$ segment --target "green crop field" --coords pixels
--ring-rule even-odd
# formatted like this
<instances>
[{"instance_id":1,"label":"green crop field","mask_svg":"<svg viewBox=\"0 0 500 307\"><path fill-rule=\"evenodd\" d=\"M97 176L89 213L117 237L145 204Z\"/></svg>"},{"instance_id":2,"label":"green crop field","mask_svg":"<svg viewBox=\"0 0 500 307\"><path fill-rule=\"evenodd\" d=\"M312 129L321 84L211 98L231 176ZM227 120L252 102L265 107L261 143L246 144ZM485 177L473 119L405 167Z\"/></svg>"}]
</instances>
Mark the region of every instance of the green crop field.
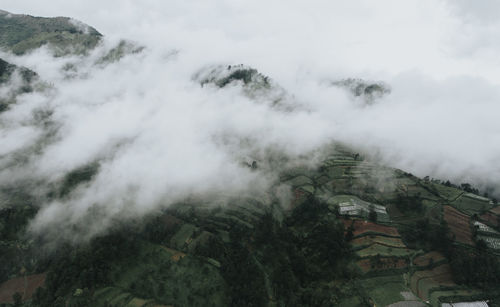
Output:
<instances>
[{"instance_id":1,"label":"green crop field","mask_svg":"<svg viewBox=\"0 0 500 307\"><path fill-rule=\"evenodd\" d=\"M475 195L467 193L468 194L464 194L454 201L452 204L455 208L463 212L469 214L467 215L479 214L492 208L494 206L488 200L481 197L475 197Z\"/></svg>"},{"instance_id":2,"label":"green crop field","mask_svg":"<svg viewBox=\"0 0 500 307\"><path fill-rule=\"evenodd\" d=\"M362 283L367 293L377 306L386 306L396 302L401 301L405 299L401 294L401 292L409 291L405 284L404 279L402 275L390 275L392 276L387 276L370 278L363 280Z\"/></svg>"}]
</instances>

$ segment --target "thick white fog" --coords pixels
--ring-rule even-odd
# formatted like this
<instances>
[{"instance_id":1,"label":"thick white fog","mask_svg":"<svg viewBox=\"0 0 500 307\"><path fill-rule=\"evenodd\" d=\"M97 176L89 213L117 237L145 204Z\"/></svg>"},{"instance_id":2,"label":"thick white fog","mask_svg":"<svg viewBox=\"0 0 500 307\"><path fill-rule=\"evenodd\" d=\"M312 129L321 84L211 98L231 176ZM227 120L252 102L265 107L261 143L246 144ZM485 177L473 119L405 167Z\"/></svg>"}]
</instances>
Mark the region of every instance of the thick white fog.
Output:
<instances>
[{"instance_id":1,"label":"thick white fog","mask_svg":"<svg viewBox=\"0 0 500 307\"><path fill-rule=\"evenodd\" d=\"M496 39L500 31L500 10L491 9L496 3L460 1L150 1L51 1L50 5L36 1L3 0L1 10L38 16L69 16L91 25L104 35L103 43L87 58L71 57L53 58L45 48L21 57L2 52L0 58L36 70L49 87L45 91L21 96L17 104L0 115L0 184L33 180L40 182L40 190L58 183L68 171L99 161L99 172L93 180L73 193L68 201L46 203L32 224L33 231L42 231L46 225L86 225L85 238L106 229L114 218L139 216L193 195L257 193L275 178L264 165L258 172L241 165L242 160L251 162L273 149L292 158L311 157L324 145L336 140L350 144L380 158L383 163L420 175L495 186L500 180L500 93L499 44ZM213 86L202 86L192 77L205 67L240 63L251 66L271 78L287 92L287 100L296 107L290 112L271 107L268 96L250 98L244 95L240 84L220 89ZM347 78L361 78L390 84L391 93L368 105L329 83ZM145 47L143 52L127 56L120 61L106 66L93 63L123 37ZM69 62L77 68L73 73L61 69ZM46 123L36 120L44 112L51 113ZM98 218L88 219L88 215L97 211Z\"/></svg>"}]
</instances>

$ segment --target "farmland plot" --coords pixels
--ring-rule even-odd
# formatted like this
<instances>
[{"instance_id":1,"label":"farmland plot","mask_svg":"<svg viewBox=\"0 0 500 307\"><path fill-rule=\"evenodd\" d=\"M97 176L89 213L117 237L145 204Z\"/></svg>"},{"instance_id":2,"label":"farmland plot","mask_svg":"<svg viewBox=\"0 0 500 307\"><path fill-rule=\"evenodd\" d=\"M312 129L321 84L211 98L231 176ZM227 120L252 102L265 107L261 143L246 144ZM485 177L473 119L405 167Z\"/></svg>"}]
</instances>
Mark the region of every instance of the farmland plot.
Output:
<instances>
[{"instance_id":1,"label":"farmland plot","mask_svg":"<svg viewBox=\"0 0 500 307\"><path fill-rule=\"evenodd\" d=\"M16 293L21 293L23 301L31 299L37 288L44 286L46 275L44 274L38 274L36 275L26 276L26 278L20 277L12 279L0 284L0 304L9 303L13 303L13 295Z\"/></svg>"},{"instance_id":2,"label":"farmland plot","mask_svg":"<svg viewBox=\"0 0 500 307\"><path fill-rule=\"evenodd\" d=\"M361 250L357 251L357 253L361 258L377 256L378 255L388 257L405 257L411 255L412 250L405 248L398 248L390 247L376 243L368 247Z\"/></svg>"},{"instance_id":3,"label":"farmland plot","mask_svg":"<svg viewBox=\"0 0 500 307\"><path fill-rule=\"evenodd\" d=\"M472 236L472 232L469 223L470 217L460 212L456 209L452 207L448 206L443 206L444 218L448 225L451 231L455 237L455 240L459 242L464 244L473 245Z\"/></svg>"},{"instance_id":4,"label":"farmland plot","mask_svg":"<svg viewBox=\"0 0 500 307\"><path fill-rule=\"evenodd\" d=\"M392 237L401 237L398 231L395 227L385 226L362 220L355 220L345 219L343 221L345 229L346 228L350 227L351 224L353 224L354 230L354 238L362 235L375 234L379 234Z\"/></svg>"},{"instance_id":5,"label":"farmland plot","mask_svg":"<svg viewBox=\"0 0 500 307\"><path fill-rule=\"evenodd\" d=\"M442 261L446 260L446 259L441 253L433 251L419 256L414 258L413 263L415 265L419 267L423 267L427 266L431 264L436 264Z\"/></svg>"},{"instance_id":6,"label":"farmland plot","mask_svg":"<svg viewBox=\"0 0 500 307\"><path fill-rule=\"evenodd\" d=\"M491 210L487 212L480 216L481 220L490 225L497 227L499 226L499 217L492 212L491 213Z\"/></svg>"},{"instance_id":7,"label":"farmland plot","mask_svg":"<svg viewBox=\"0 0 500 307\"><path fill-rule=\"evenodd\" d=\"M404 279L402 275L392 275L390 276L376 277L370 278L363 280L362 284L366 290L368 294L375 304L377 306L387 306L391 304L405 300L405 298L402 293L406 293L408 290L405 285Z\"/></svg>"},{"instance_id":8,"label":"farmland plot","mask_svg":"<svg viewBox=\"0 0 500 307\"><path fill-rule=\"evenodd\" d=\"M425 301L429 299L430 290L437 287L442 286L448 286L452 287L457 285L453 281L452 276L451 269L448 264L443 264L431 270L418 271L412 275L410 280L411 288L421 299Z\"/></svg>"},{"instance_id":9,"label":"farmland plot","mask_svg":"<svg viewBox=\"0 0 500 307\"><path fill-rule=\"evenodd\" d=\"M363 273L367 273L373 271L379 271L395 269L404 269L408 267L408 263L407 258L386 257L382 257L376 260L370 258L360 259L357 263L358 267L359 266Z\"/></svg>"},{"instance_id":10,"label":"farmland plot","mask_svg":"<svg viewBox=\"0 0 500 307\"><path fill-rule=\"evenodd\" d=\"M485 198L469 193L465 193L460 197L452 203L455 208L470 215L476 214L480 214L484 211L488 210L493 207L492 203L489 199Z\"/></svg>"},{"instance_id":11,"label":"farmland plot","mask_svg":"<svg viewBox=\"0 0 500 307\"><path fill-rule=\"evenodd\" d=\"M376 243L390 247L399 248L405 248L406 246L402 241L400 238L372 235L367 235L369 236L365 236L359 237L353 240L352 243L355 246L368 246L373 244Z\"/></svg>"}]
</instances>

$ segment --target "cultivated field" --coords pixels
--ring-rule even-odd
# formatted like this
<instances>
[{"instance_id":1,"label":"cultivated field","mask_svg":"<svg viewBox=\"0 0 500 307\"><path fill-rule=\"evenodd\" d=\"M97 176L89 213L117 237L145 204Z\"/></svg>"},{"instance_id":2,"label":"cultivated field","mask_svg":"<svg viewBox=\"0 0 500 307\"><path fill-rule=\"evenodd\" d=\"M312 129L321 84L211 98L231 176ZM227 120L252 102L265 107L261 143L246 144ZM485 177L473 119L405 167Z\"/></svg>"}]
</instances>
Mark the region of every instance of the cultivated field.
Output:
<instances>
[{"instance_id":1,"label":"cultivated field","mask_svg":"<svg viewBox=\"0 0 500 307\"><path fill-rule=\"evenodd\" d=\"M448 286L452 287L457 285L453 281L452 276L451 269L448 264L443 264L431 270L419 271L415 272L411 277L410 282L411 288L414 293L423 300L425 301L429 299L429 290L436 287L443 286Z\"/></svg>"},{"instance_id":2,"label":"cultivated field","mask_svg":"<svg viewBox=\"0 0 500 307\"><path fill-rule=\"evenodd\" d=\"M390 247L399 248L405 248L406 246L402 241L400 238L390 237L375 235L370 235L366 236L362 236L357 238L352 241L353 246L369 246L375 243L376 243Z\"/></svg>"},{"instance_id":3,"label":"cultivated field","mask_svg":"<svg viewBox=\"0 0 500 307\"><path fill-rule=\"evenodd\" d=\"M489 210L489 211L493 213L493 214L500 215L500 206L497 206L493 208Z\"/></svg>"},{"instance_id":4,"label":"cultivated field","mask_svg":"<svg viewBox=\"0 0 500 307\"><path fill-rule=\"evenodd\" d=\"M377 262L372 259L368 258L359 260L356 264L359 266L363 273L367 273L373 271L382 271L392 269L403 269L408 267L407 258L385 257L381 257Z\"/></svg>"},{"instance_id":5,"label":"cultivated field","mask_svg":"<svg viewBox=\"0 0 500 307\"><path fill-rule=\"evenodd\" d=\"M399 233L395 227L385 226L362 220L354 220L345 219L343 220L346 230L351 224L353 220L354 222L354 229L353 233L355 237L362 235L371 233L376 234L380 234L388 236L396 237L400 237Z\"/></svg>"},{"instance_id":6,"label":"cultivated field","mask_svg":"<svg viewBox=\"0 0 500 307\"><path fill-rule=\"evenodd\" d=\"M472 240L472 233L470 225L470 217L460 212L456 209L450 206L443 206L444 218L448 225L451 231L455 237L455 240L461 243L472 245L474 244Z\"/></svg>"},{"instance_id":7,"label":"cultivated field","mask_svg":"<svg viewBox=\"0 0 500 307\"><path fill-rule=\"evenodd\" d=\"M433 251L419 256L415 257L413 261L413 264L419 267L425 267L432 263L436 264L437 263L446 259L441 253Z\"/></svg>"},{"instance_id":8,"label":"cultivated field","mask_svg":"<svg viewBox=\"0 0 500 307\"><path fill-rule=\"evenodd\" d=\"M405 248L398 248L390 247L376 243L368 247L357 251L357 253L361 258L377 256L378 255L385 257L402 257L409 256L412 252L412 250Z\"/></svg>"},{"instance_id":9,"label":"cultivated field","mask_svg":"<svg viewBox=\"0 0 500 307\"><path fill-rule=\"evenodd\" d=\"M405 282L402 275L392 275L390 276L386 276L369 278L362 281L362 285L366 290L368 294L373 301L375 306L386 306L406 299L402 294L407 292L409 290L404 286Z\"/></svg>"},{"instance_id":10,"label":"cultivated field","mask_svg":"<svg viewBox=\"0 0 500 307\"><path fill-rule=\"evenodd\" d=\"M45 282L46 274L38 274L24 277L20 277L12 279L0 284L0 304L9 303L13 303L13 294L17 293L21 294L23 301L31 299L32 295L35 293L36 289L43 286Z\"/></svg>"},{"instance_id":11,"label":"cultivated field","mask_svg":"<svg viewBox=\"0 0 500 307\"><path fill-rule=\"evenodd\" d=\"M465 193L453 202L452 205L459 210L468 214L468 215L479 214L493 207L488 198L484 198L470 193Z\"/></svg>"},{"instance_id":12,"label":"cultivated field","mask_svg":"<svg viewBox=\"0 0 500 307\"><path fill-rule=\"evenodd\" d=\"M499 217L492 212L491 213L491 210L485 213L480 216L481 220L487 224L492 226L497 227L499 226Z\"/></svg>"}]
</instances>

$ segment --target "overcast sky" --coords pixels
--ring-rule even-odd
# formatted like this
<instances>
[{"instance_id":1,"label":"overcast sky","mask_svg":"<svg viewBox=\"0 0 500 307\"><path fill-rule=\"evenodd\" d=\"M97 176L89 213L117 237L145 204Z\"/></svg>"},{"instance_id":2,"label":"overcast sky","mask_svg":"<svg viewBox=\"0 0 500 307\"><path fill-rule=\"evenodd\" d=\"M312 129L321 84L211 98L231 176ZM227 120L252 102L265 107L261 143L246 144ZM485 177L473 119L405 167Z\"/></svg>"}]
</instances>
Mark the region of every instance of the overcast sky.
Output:
<instances>
[{"instance_id":1,"label":"overcast sky","mask_svg":"<svg viewBox=\"0 0 500 307\"><path fill-rule=\"evenodd\" d=\"M115 212L130 208L130 215L151 210L160 202L170 203L191 193L226 189L237 190L254 183L256 175L238 167L234 145L221 149L216 139L233 135L240 139L258 135L259 144L239 155L264 151L272 144L295 156L312 151L335 139L379 153L385 163L421 175L492 184L500 181L500 68L500 2L492 0L476 1L399 0L389 1L237 1L233 0L168 1L154 0L78 1L66 0L36 1L2 0L0 9L39 16L69 16L93 26L105 36L103 50L124 37L147 47L143 55L131 57L104 69L98 69L84 61L77 62L86 77L74 80L65 80L59 68L75 59L51 59L44 51L20 58L4 55L15 63L33 68L57 87L54 96L33 95L23 98L25 103L1 116L4 128L0 136L5 145L0 151L5 157L35 141L40 135L40 129L26 124L32 110L43 105L56 110L53 117L60 126L59 141L51 145L27 167L3 170L0 178L11 178L13 173L36 174L57 181L67 171L98 159L105 161L98 177L88 189L75 196L74 211L63 210L65 204L51 203L38 217L39 224L53 216L78 221L91 202L105 203L106 219L112 219ZM243 96L238 88L220 91L198 87L192 75L208 65L244 63L271 77L308 111L283 115ZM351 77L385 81L393 91L373 105L367 106L324 82Z\"/></svg>"},{"instance_id":2,"label":"overcast sky","mask_svg":"<svg viewBox=\"0 0 500 307\"><path fill-rule=\"evenodd\" d=\"M11 12L45 16L70 16L92 25L104 34L113 37L126 37L149 43L174 46L178 48L202 48L207 58L241 61L256 65L274 74L275 78L293 74L292 69L308 69L329 74L334 73L354 72L363 76L367 74L379 77L386 73L394 74L414 70L439 78L464 74L484 78L496 83L500 81L496 66L499 62L496 52L500 46L496 38L499 24L500 4L494 0L468 1L464 0L448 1L425 0L421 1L316 1L287 1L285 6L282 1L169 1L150 0L138 2L130 0L94 1L51 0L50 4L32 1L2 0L2 7Z\"/></svg>"}]
</instances>

